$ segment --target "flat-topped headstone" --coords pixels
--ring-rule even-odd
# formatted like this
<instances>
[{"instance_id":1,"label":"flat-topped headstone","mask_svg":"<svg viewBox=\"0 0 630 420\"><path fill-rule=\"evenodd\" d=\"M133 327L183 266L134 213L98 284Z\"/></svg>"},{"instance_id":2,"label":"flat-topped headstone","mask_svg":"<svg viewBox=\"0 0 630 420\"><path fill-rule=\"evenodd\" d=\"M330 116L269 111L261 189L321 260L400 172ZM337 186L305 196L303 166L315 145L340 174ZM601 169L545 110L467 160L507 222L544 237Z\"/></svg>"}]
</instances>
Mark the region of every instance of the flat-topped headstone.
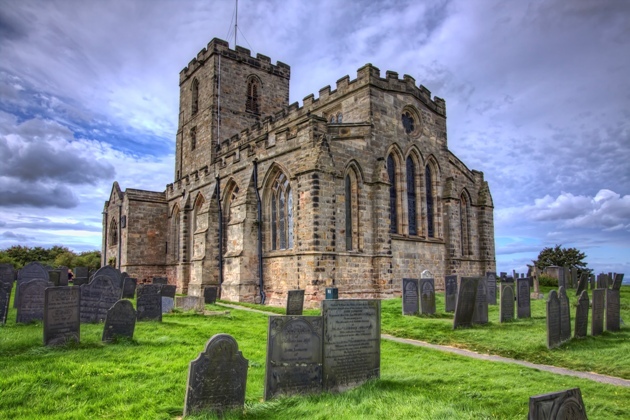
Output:
<instances>
[{"instance_id":1,"label":"flat-topped headstone","mask_svg":"<svg viewBox=\"0 0 630 420\"><path fill-rule=\"evenodd\" d=\"M8 313L11 293L13 286L13 282L0 282L0 324L5 325Z\"/></svg>"},{"instance_id":2,"label":"flat-topped headstone","mask_svg":"<svg viewBox=\"0 0 630 420\"><path fill-rule=\"evenodd\" d=\"M322 314L324 321L324 339L323 350L324 360L323 364L324 368L323 378L325 391L334 392L340 392L358 386L371 379L378 379L380 375L380 341L381 309L380 300L362 299L355 300L322 300Z\"/></svg>"},{"instance_id":3,"label":"flat-topped headstone","mask_svg":"<svg viewBox=\"0 0 630 420\"><path fill-rule=\"evenodd\" d=\"M88 278L89 276L89 272L88 267L75 267L73 271L75 277Z\"/></svg>"},{"instance_id":4,"label":"flat-topped headstone","mask_svg":"<svg viewBox=\"0 0 630 420\"><path fill-rule=\"evenodd\" d=\"M570 340L572 333L571 327L570 310L570 305L568 297L566 293L566 289L561 286L558 290L558 296L560 304L560 331L562 342Z\"/></svg>"},{"instance_id":5,"label":"flat-topped headstone","mask_svg":"<svg viewBox=\"0 0 630 420\"><path fill-rule=\"evenodd\" d=\"M325 289L325 299L329 300L330 299L338 299L338 288L334 287L329 287Z\"/></svg>"},{"instance_id":6,"label":"flat-topped headstone","mask_svg":"<svg viewBox=\"0 0 630 420\"><path fill-rule=\"evenodd\" d=\"M25 282L29 281L33 279L43 279L49 281L48 269L43 265L38 262L30 262L18 271L17 278L16 291L16 295L14 301L14 306L16 309L19 302L19 296L20 290L19 285ZM42 306L43 304L43 294L42 296ZM43 311L42 314L43 317Z\"/></svg>"},{"instance_id":7,"label":"flat-topped headstone","mask_svg":"<svg viewBox=\"0 0 630 420\"><path fill-rule=\"evenodd\" d=\"M548 299L546 303L547 319L546 317L547 335L547 348L552 349L562 344L560 321L560 301L556 290L551 290L548 296Z\"/></svg>"},{"instance_id":8,"label":"flat-topped headstone","mask_svg":"<svg viewBox=\"0 0 630 420\"><path fill-rule=\"evenodd\" d=\"M204 298L196 296L175 296L175 307L184 311L188 311L192 310L200 312L204 310Z\"/></svg>"},{"instance_id":9,"label":"flat-topped headstone","mask_svg":"<svg viewBox=\"0 0 630 420\"><path fill-rule=\"evenodd\" d=\"M36 278L18 283L18 288L19 292L16 297L19 301L17 307L17 312L16 323L28 323L34 320L43 320L44 314L45 288L54 286L47 279L41 278Z\"/></svg>"},{"instance_id":10,"label":"flat-topped headstone","mask_svg":"<svg viewBox=\"0 0 630 420\"><path fill-rule=\"evenodd\" d=\"M15 279L15 274L14 269L12 264L0 264L0 282L5 283L13 283Z\"/></svg>"},{"instance_id":11,"label":"flat-topped headstone","mask_svg":"<svg viewBox=\"0 0 630 420\"><path fill-rule=\"evenodd\" d=\"M445 277L445 312L454 312L455 310L457 298L457 275L450 275Z\"/></svg>"},{"instance_id":12,"label":"flat-topped headstone","mask_svg":"<svg viewBox=\"0 0 630 420\"><path fill-rule=\"evenodd\" d=\"M62 266L61 266L57 269L60 273L59 286L68 286L69 282L69 276L68 278L69 271L68 267Z\"/></svg>"},{"instance_id":13,"label":"flat-topped headstone","mask_svg":"<svg viewBox=\"0 0 630 420\"><path fill-rule=\"evenodd\" d=\"M183 416L187 416L202 411L211 411L217 413L221 413L226 410L244 406L248 364L248 360L244 358L235 339L227 334L217 334L208 341L204 351L200 353L198 357L190 363L187 382Z\"/></svg>"},{"instance_id":14,"label":"flat-topped headstone","mask_svg":"<svg viewBox=\"0 0 630 420\"><path fill-rule=\"evenodd\" d=\"M606 331L620 331L620 290L606 289Z\"/></svg>"},{"instance_id":15,"label":"flat-topped headstone","mask_svg":"<svg viewBox=\"0 0 630 420\"><path fill-rule=\"evenodd\" d=\"M63 345L70 341L80 342L80 289L67 286L51 287L45 289L45 297L43 327L43 337L44 345Z\"/></svg>"},{"instance_id":16,"label":"flat-topped headstone","mask_svg":"<svg viewBox=\"0 0 630 420\"><path fill-rule=\"evenodd\" d=\"M587 272L582 272L579 278L576 289L576 296L580 296L582 292L583 291L587 290L588 274Z\"/></svg>"},{"instance_id":17,"label":"flat-topped headstone","mask_svg":"<svg viewBox=\"0 0 630 420\"><path fill-rule=\"evenodd\" d=\"M488 324L488 311L487 292L487 288L486 281L485 277L479 277L478 282L477 291L473 316L473 324Z\"/></svg>"},{"instance_id":18,"label":"flat-topped headstone","mask_svg":"<svg viewBox=\"0 0 630 420\"><path fill-rule=\"evenodd\" d=\"M597 288L592 290L592 303L591 326L591 335L596 336L601 335L604 329L605 299L606 301L606 289L601 289Z\"/></svg>"},{"instance_id":19,"label":"flat-topped headstone","mask_svg":"<svg viewBox=\"0 0 630 420\"><path fill-rule=\"evenodd\" d=\"M420 305L422 314L435 314L436 310L435 295L434 278L421 278L419 283L420 293Z\"/></svg>"},{"instance_id":20,"label":"flat-topped headstone","mask_svg":"<svg viewBox=\"0 0 630 420\"><path fill-rule=\"evenodd\" d=\"M162 321L162 299L161 290L162 286L158 284L139 284L136 291L137 297L137 321Z\"/></svg>"},{"instance_id":21,"label":"flat-topped headstone","mask_svg":"<svg viewBox=\"0 0 630 420\"><path fill-rule=\"evenodd\" d=\"M314 393L321 393L323 385L323 353L322 349L323 321L322 316L269 316L264 399L268 400L277 395L288 395Z\"/></svg>"},{"instance_id":22,"label":"flat-topped headstone","mask_svg":"<svg viewBox=\"0 0 630 420\"><path fill-rule=\"evenodd\" d=\"M515 300L514 289L514 285L507 283L501 283L500 288L500 322L503 323L503 322L510 321L514 319Z\"/></svg>"},{"instance_id":23,"label":"flat-topped headstone","mask_svg":"<svg viewBox=\"0 0 630 420\"><path fill-rule=\"evenodd\" d=\"M101 322L105 320L108 311L119 299L121 295L121 289L115 285L115 280L107 276L101 275L97 275L87 284L80 285L81 295L81 323L88 323Z\"/></svg>"},{"instance_id":24,"label":"flat-topped headstone","mask_svg":"<svg viewBox=\"0 0 630 420\"><path fill-rule=\"evenodd\" d=\"M576 310L575 323L574 338L581 338L587 336L588 324L589 302L589 298L587 290L583 290L578 300L578 304Z\"/></svg>"},{"instance_id":25,"label":"flat-topped headstone","mask_svg":"<svg viewBox=\"0 0 630 420\"><path fill-rule=\"evenodd\" d=\"M137 284L137 278L126 277L123 279L122 298L125 299L132 299L136 296L135 295Z\"/></svg>"},{"instance_id":26,"label":"flat-topped headstone","mask_svg":"<svg viewBox=\"0 0 630 420\"><path fill-rule=\"evenodd\" d=\"M419 283L418 279L407 278L403 278L402 293L402 309L403 315L416 315L420 312L419 289Z\"/></svg>"},{"instance_id":27,"label":"flat-topped headstone","mask_svg":"<svg viewBox=\"0 0 630 420\"><path fill-rule=\"evenodd\" d=\"M289 290L287 296L286 311L286 315L302 315L303 311L304 301L304 290Z\"/></svg>"},{"instance_id":28,"label":"flat-topped headstone","mask_svg":"<svg viewBox=\"0 0 630 420\"><path fill-rule=\"evenodd\" d=\"M173 298L166 296L162 296L161 299L161 306L162 314L172 312L172 311L174 307L174 298Z\"/></svg>"},{"instance_id":29,"label":"flat-topped headstone","mask_svg":"<svg viewBox=\"0 0 630 420\"><path fill-rule=\"evenodd\" d=\"M622 273L620 274L618 273L614 275L614 281L613 279L612 289L615 290L620 290L621 286L623 282L624 274Z\"/></svg>"},{"instance_id":30,"label":"flat-topped headstone","mask_svg":"<svg viewBox=\"0 0 630 420\"><path fill-rule=\"evenodd\" d=\"M217 299L218 291L218 287L214 286L206 286L204 289L204 303L207 304L215 304Z\"/></svg>"},{"instance_id":31,"label":"flat-topped headstone","mask_svg":"<svg viewBox=\"0 0 630 420\"><path fill-rule=\"evenodd\" d=\"M109 265L105 265L97 270L94 274L90 276L90 282L95 278L100 276L104 276L112 278L112 284L119 289L122 289L123 286L121 272L117 269Z\"/></svg>"},{"instance_id":32,"label":"flat-topped headstone","mask_svg":"<svg viewBox=\"0 0 630 420\"><path fill-rule=\"evenodd\" d=\"M459 282L457 298L453 324L453 328L455 329L461 326L467 327L471 327L473 323L473 316L475 307L476 297L478 286L479 278L469 277L462 277Z\"/></svg>"},{"instance_id":33,"label":"flat-topped headstone","mask_svg":"<svg viewBox=\"0 0 630 420\"><path fill-rule=\"evenodd\" d=\"M530 397L529 402L529 407L528 420L587 420L586 411L579 387L568 390L534 396Z\"/></svg>"},{"instance_id":34,"label":"flat-topped headstone","mask_svg":"<svg viewBox=\"0 0 630 420\"><path fill-rule=\"evenodd\" d=\"M167 285L168 283L168 279L165 277L153 277L152 282L152 284L156 284Z\"/></svg>"},{"instance_id":35,"label":"flat-topped headstone","mask_svg":"<svg viewBox=\"0 0 630 420\"><path fill-rule=\"evenodd\" d=\"M486 274L487 296L488 304L493 305L497 305L497 287L496 274L493 272L487 272Z\"/></svg>"},{"instance_id":36,"label":"flat-topped headstone","mask_svg":"<svg viewBox=\"0 0 630 420\"><path fill-rule=\"evenodd\" d=\"M525 278L519 278L516 283L517 291L517 318L531 318L531 303L530 288L529 279Z\"/></svg>"},{"instance_id":37,"label":"flat-topped headstone","mask_svg":"<svg viewBox=\"0 0 630 420\"><path fill-rule=\"evenodd\" d=\"M102 337L102 341L107 342L114 340L117 337L126 337L132 340L135 328L137 314L133 307L133 304L128 300L120 299L107 312Z\"/></svg>"},{"instance_id":38,"label":"flat-topped headstone","mask_svg":"<svg viewBox=\"0 0 630 420\"><path fill-rule=\"evenodd\" d=\"M174 299L176 294L176 286L174 285L161 285L161 296L165 297L169 297Z\"/></svg>"}]
</instances>

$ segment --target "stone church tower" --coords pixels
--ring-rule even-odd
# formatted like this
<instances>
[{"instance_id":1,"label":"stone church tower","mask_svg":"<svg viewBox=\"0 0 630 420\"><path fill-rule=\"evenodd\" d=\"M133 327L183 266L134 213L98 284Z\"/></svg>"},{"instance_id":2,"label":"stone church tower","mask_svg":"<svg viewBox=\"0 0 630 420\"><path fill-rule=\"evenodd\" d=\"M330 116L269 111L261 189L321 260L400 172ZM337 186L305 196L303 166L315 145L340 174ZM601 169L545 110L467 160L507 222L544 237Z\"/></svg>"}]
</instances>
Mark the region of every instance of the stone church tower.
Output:
<instances>
[{"instance_id":1,"label":"stone church tower","mask_svg":"<svg viewBox=\"0 0 630 420\"><path fill-rule=\"evenodd\" d=\"M222 299L283 305L287 290L302 288L311 307L324 297L325 287L336 286L342 298L365 297L385 298L400 295L403 276L418 278L425 269L436 279L436 287L443 287L445 275L473 276L495 271L493 202L482 172L471 170L448 150L445 103L406 74L402 79L389 70L383 79L378 69L369 64L358 70L356 79L346 76L338 80L334 91L328 86L304 98L302 106L288 103L290 67L260 54L253 58L245 48L230 49L227 42L214 38L180 73L180 108L173 182L162 193L128 189L123 192L115 182L103 213L103 263L111 263L140 280L164 275L183 292L199 296L207 285L221 285Z\"/></svg>"}]
</instances>

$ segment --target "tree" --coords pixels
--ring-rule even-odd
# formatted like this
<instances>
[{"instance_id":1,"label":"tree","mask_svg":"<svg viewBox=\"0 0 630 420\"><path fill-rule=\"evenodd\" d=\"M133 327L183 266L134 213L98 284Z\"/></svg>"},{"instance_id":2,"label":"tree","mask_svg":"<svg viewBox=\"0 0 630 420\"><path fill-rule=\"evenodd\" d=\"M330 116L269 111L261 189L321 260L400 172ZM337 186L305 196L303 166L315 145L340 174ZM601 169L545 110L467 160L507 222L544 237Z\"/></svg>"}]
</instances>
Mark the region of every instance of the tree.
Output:
<instances>
[{"instance_id":1,"label":"tree","mask_svg":"<svg viewBox=\"0 0 630 420\"><path fill-rule=\"evenodd\" d=\"M557 245L554 247L545 247L539 254L537 260L533 261L536 267L541 270L549 266L558 266L562 267L569 266L574 266L578 268L578 272L582 272L584 271L588 272L593 271L587 268L587 263L583 261L587 255L576 248L562 248L562 245Z\"/></svg>"}]
</instances>

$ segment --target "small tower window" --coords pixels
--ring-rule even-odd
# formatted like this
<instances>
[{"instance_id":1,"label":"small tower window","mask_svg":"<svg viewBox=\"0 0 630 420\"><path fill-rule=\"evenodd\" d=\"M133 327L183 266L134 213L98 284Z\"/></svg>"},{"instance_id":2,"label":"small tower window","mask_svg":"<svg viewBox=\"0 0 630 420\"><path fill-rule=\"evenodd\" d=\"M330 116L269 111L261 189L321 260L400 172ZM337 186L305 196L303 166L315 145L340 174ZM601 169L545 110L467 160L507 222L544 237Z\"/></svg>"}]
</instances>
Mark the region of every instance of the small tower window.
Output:
<instances>
[{"instance_id":1,"label":"small tower window","mask_svg":"<svg viewBox=\"0 0 630 420\"><path fill-rule=\"evenodd\" d=\"M191 93L191 111L193 115L197 113L198 112L199 90L199 83L197 79L192 80Z\"/></svg>"},{"instance_id":2,"label":"small tower window","mask_svg":"<svg viewBox=\"0 0 630 420\"><path fill-rule=\"evenodd\" d=\"M196 136L196 127L195 127L190 130L190 138L191 150L195 150L196 148L197 139Z\"/></svg>"},{"instance_id":3,"label":"small tower window","mask_svg":"<svg viewBox=\"0 0 630 420\"><path fill-rule=\"evenodd\" d=\"M251 76L247 83L247 92L246 111L256 114L260 114L260 82L257 77Z\"/></svg>"}]
</instances>

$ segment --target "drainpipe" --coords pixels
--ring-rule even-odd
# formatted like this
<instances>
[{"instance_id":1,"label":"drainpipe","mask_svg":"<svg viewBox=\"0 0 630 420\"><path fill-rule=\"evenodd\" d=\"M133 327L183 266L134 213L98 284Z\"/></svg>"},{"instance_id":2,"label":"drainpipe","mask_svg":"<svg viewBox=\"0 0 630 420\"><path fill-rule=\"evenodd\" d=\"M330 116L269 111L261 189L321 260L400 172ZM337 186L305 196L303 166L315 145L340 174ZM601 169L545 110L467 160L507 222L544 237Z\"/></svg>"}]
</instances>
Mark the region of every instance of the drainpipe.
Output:
<instances>
[{"instance_id":1,"label":"drainpipe","mask_svg":"<svg viewBox=\"0 0 630 420\"><path fill-rule=\"evenodd\" d=\"M221 202L220 195L220 179L218 176L215 178L216 182L216 194L218 209L218 220L219 218L218 227L218 237L219 247L218 245L219 255L218 261L219 263L219 284L221 285L223 282L223 219Z\"/></svg>"},{"instance_id":2,"label":"drainpipe","mask_svg":"<svg viewBox=\"0 0 630 420\"><path fill-rule=\"evenodd\" d=\"M263 270L263 261L262 238L262 208L260 194L258 188L258 163L256 159L254 159L254 181L256 193L257 205L257 214L258 234L257 240L258 262L259 284L259 288L261 301L260 304L265 304L266 296L264 291Z\"/></svg>"}]
</instances>

